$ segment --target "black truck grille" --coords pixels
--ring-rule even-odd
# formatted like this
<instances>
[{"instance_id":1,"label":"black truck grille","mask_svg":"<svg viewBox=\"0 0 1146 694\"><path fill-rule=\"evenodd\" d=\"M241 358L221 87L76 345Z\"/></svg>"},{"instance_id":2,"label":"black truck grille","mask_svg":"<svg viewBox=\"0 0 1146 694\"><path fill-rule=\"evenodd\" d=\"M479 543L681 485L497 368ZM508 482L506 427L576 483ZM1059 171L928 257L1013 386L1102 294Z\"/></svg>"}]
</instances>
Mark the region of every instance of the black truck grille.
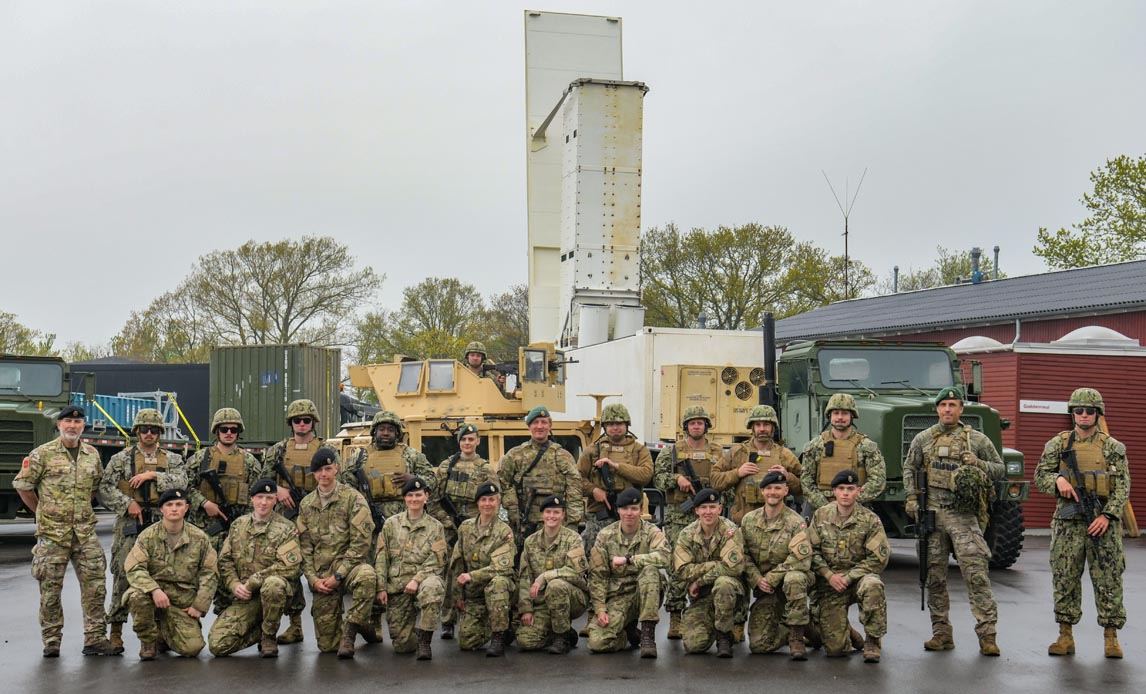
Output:
<instances>
[{"instance_id":1,"label":"black truck grille","mask_svg":"<svg viewBox=\"0 0 1146 694\"><path fill-rule=\"evenodd\" d=\"M0 420L0 465L7 469L13 469L19 466L28 453L35 447L33 426L32 422L15 420Z\"/></svg>"}]
</instances>

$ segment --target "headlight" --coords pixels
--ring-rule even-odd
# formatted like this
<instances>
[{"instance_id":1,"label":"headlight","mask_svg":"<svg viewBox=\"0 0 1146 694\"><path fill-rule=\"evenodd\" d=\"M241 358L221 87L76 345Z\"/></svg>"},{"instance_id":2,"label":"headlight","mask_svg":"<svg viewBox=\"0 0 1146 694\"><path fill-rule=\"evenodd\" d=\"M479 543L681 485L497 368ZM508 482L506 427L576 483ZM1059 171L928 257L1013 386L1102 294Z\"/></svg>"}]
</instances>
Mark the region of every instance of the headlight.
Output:
<instances>
[{"instance_id":1,"label":"headlight","mask_svg":"<svg viewBox=\"0 0 1146 694\"><path fill-rule=\"evenodd\" d=\"M1008 476L1021 475L1023 472L1023 467L1021 462L1017 461L1010 461L1006 463L1006 471Z\"/></svg>"}]
</instances>

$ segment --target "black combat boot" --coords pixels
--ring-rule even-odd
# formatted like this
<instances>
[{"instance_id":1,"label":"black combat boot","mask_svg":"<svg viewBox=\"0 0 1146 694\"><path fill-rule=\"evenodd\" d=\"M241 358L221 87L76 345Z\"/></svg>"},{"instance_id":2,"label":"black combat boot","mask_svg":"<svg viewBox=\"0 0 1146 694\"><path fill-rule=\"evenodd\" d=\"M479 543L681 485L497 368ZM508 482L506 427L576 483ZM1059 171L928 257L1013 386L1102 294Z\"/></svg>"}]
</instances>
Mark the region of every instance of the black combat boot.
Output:
<instances>
[{"instance_id":1,"label":"black combat boot","mask_svg":"<svg viewBox=\"0 0 1146 694\"><path fill-rule=\"evenodd\" d=\"M729 658L733 657L733 640L731 632L725 631L716 631L716 656L719 658Z\"/></svg>"},{"instance_id":2,"label":"black combat boot","mask_svg":"<svg viewBox=\"0 0 1146 694\"><path fill-rule=\"evenodd\" d=\"M344 625L342 637L337 653L338 659L352 659L355 655L355 643L358 630L358 625L348 622Z\"/></svg>"},{"instance_id":3,"label":"black combat boot","mask_svg":"<svg viewBox=\"0 0 1146 694\"><path fill-rule=\"evenodd\" d=\"M503 657L505 650L505 638L506 632L500 631L492 634L490 643L486 651L486 657Z\"/></svg>"},{"instance_id":4,"label":"black combat boot","mask_svg":"<svg viewBox=\"0 0 1146 694\"><path fill-rule=\"evenodd\" d=\"M657 658L657 648L655 634L656 623L651 621L641 621L640 654L641 658Z\"/></svg>"}]
</instances>

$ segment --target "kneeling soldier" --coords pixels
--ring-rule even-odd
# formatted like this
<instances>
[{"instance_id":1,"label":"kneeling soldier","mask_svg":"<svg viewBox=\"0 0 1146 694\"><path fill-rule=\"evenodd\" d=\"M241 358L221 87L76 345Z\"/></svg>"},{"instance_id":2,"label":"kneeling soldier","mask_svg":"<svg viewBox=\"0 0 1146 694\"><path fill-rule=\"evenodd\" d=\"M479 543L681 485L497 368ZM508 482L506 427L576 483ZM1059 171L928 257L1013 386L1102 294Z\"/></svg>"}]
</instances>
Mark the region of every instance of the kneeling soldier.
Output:
<instances>
[{"instance_id":1,"label":"kneeling soldier","mask_svg":"<svg viewBox=\"0 0 1146 694\"><path fill-rule=\"evenodd\" d=\"M549 643L548 652L555 654L566 654L578 641L577 631L572 628L571 621L585 612L588 603L587 562L581 538L574 530L565 527L565 502L557 496L547 496L541 503L543 528L525 540L518 577L518 608L520 624L515 635L521 650L537 650Z\"/></svg>"},{"instance_id":2,"label":"kneeling soldier","mask_svg":"<svg viewBox=\"0 0 1146 694\"><path fill-rule=\"evenodd\" d=\"M461 616L458 634L459 645L462 650L472 650L489 641L486 657L499 657L503 655L509 623L516 546L511 528L497 517L500 507L500 490L497 484L488 481L477 489L474 498L478 511L478 517L463 521L457 531L458 537L449 563L448 584L454 587L456 598L455 606Z\"/></svg>"},{"instance_id":3,"label":"kneeling soldier","mask_svg":"<svg viewBox=\"0 0 1146 694\"><path fill-rule=\"evenodd\" d=\"M732 633L737 604L744 592L740 577L744 569L743 541L739 529L732 521L721 517L722 508L720 493L710 488L701 490L694 499L694 506L698 519L681 531L674 550L673 571L676 578L686 584L690 602L682 617L683 643L687 654L705 653L716 641L718 657L732 658Z\"/></svg>"}]
</instances>

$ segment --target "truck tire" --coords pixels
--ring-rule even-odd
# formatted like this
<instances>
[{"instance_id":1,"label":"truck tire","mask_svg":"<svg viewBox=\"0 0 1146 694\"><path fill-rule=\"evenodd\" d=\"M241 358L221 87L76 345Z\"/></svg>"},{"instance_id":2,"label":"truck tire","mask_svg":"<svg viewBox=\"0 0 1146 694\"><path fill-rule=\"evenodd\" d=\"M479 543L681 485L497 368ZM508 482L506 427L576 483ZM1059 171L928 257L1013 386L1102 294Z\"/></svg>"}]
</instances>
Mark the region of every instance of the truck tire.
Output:
<instances>
[{"instance_id":1,"label":"truck tire","mask_svg":"<svg viewBox=\"0 0 1146 694\"><path fill-rule=\"evenodd\" d=\"M990 569L1007 569L1017 561L1022 551L1024 539L1024 517L1021 505L1015 502L997 502L992 511L989 524L984 534L985 539L992 553Z\"/></svg>"}]
</instances>

